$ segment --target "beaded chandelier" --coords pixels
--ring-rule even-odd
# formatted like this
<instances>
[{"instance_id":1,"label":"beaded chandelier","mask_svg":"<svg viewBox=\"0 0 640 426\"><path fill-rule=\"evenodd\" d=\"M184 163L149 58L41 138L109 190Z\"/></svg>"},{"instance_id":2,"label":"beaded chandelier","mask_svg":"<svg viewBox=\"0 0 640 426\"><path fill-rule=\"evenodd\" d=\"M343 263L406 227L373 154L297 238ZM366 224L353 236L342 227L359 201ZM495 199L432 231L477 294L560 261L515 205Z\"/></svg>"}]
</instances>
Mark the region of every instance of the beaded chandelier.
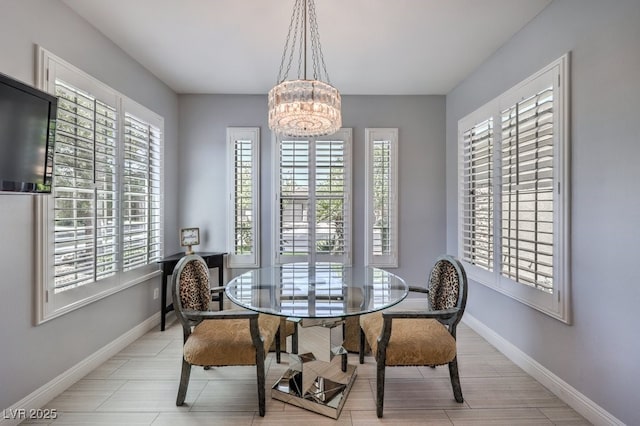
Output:
<instances>
[{"instance_id":1,"label":"beaded chandelier","mask_svg":"<svg viewBox=\"0 0 640 426\"><path fill-rule=\"evenodd\" d=\"M334 133L342 127L340 92L330 84L320 44L314 0L295 0L294 6L277 79L278 83L268 93L269 126L272 131L285 136L302 137L320 136ZM307 80L307 31L309 35L313 71L313 80ZM297 79L287 80L295 54L298 60Z\"/></svg>"}]
</instances>

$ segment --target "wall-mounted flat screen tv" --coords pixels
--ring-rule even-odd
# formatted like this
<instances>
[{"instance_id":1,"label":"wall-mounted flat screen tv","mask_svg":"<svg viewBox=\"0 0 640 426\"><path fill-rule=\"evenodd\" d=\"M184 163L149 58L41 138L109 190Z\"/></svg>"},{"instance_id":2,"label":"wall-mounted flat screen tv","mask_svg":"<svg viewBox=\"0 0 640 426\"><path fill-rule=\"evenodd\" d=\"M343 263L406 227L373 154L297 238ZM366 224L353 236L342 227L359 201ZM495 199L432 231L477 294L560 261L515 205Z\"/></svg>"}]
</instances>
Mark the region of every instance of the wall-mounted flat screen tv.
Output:
<instances>
[{"instance_id":1,"label":"wall-mounted flat screen tv","mask_svg":"<svg viewBox=\"0 0 640 426\"><path fill-rule=\"evenodd\" d=\"M0 73L0 191L36 193L44 193L51 192L55 125L57 109L57 98L11 78Z\"/></svg>"}]
</instances>

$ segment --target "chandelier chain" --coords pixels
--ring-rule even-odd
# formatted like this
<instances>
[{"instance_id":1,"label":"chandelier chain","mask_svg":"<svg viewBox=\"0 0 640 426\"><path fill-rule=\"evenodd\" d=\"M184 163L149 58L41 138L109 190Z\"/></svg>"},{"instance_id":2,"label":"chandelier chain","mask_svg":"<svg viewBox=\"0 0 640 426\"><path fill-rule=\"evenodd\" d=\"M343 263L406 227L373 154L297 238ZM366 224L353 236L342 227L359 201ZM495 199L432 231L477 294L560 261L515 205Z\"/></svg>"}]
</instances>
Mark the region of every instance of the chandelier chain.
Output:
<instances>
[{"instance_id":1,"label":"chandelier chain","mask_svg":"<svg viewBox=\"0 0 640 426\"><path fill-rule=\"evenodd\" d=\"M311 42L311 51L313 71L313 79L317 80L322 78L318 76L318 72L317 37L317 23L315 19L315 9L314 5L313 0L309 0L309 24L310 28L309 35Z\"/></svg>"},{"instance_id":2,"label":"chandelier chain","mask_svg":"<svg viewBox=\"0 0 640 426\"><path fill-rule=\"evenodd\" d=\"M277 83L280 83L287 79L290 72L294 57L297 49L298 63L297 75L298 79L307 79L306 70L303 72L306 62L306 54L304 41L306 37L305 30L305 7L308 11L309 35L311 46L311 59L313 70L313 79L318 80L324 80L331 85L321 45L317 21L317 18L314 0L295 0L294 6L290 21L277 79Z\"/></svg>"},{"instance_id":3,"label":"chandelier chain","mask_svg":"<svg viewBox=\"0 0 640 426\"><path fill-rule=\"evenodd\" d=\"M298 53L298 63L297 78L299 79L306 78L306 9L306 5L305 0L297 0L298 8L298 18L302 25L296 25L296 32L299 32Z\"/></svg>"},{"instance_id":4,"label":"chandelier chain","mask_svg":"<svg viewBox=\"0 0 640 426\"><path fill-rule=\"evenodd\" d=\"M314 79L322 80L323 74L324 72L324 79L330 84L329 76L327 72L321 45L317 21L317 18L314 0L309 0L309 14L310 36L312 47L312 56Z\"/></svg>"},{"instance_id":5,"label":"chandelier chain","mask_svg":"<svg viewBox=\"0 0 640 426\"><path fill-rule=\"evenodd\" d=\"M278 84L285 80L290 70L296 45L299 25L300 21L301 4L302 0L296 0L294 6L291 17L281 61L277 79ZM283 75L283 69L287 56L289 52L286 70ZM293 41L290 49L290 42L292 33L293 35ZM295 22L295 28L293 27Z\"/></svg>"}]
</instances>

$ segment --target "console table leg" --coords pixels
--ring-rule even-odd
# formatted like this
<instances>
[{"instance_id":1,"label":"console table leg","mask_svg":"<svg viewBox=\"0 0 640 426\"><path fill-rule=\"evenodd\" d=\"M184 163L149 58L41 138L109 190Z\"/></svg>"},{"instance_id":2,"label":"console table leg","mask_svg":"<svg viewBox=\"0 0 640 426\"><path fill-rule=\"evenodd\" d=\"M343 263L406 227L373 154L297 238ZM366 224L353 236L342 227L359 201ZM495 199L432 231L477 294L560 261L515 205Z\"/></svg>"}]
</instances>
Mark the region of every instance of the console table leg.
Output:
<instances>
[{"instance_id":1,"label":"console table leg","mask_svg":"<svg viewBox=\"0 0 640 426\"><path fill-rule=\"evenodd\" d=\"M222 265L218 265L218 286L224 286L224 273ZM223 309L224 292L220 292L219 295L219 311L222 311Z\"/></svg>"},{"instance_id":2,"label":"console table leg","mask_svg":"<svg viewBox=\"0 0 640 426\"><path fill-rule=\"evenodd\" d=\"M161 331L165 331L165 324L167 291L167 274L163 272L162 276L161 293Z\"/></svg>"}]
</instances>

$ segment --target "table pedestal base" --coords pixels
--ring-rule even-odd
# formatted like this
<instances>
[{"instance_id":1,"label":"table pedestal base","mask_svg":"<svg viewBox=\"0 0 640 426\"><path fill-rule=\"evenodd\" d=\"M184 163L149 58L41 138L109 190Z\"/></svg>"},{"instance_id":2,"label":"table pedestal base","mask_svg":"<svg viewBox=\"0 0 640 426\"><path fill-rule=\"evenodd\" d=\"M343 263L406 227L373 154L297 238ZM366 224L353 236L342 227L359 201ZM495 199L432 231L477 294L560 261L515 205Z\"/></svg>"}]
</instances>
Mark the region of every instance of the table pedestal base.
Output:
<instances>
[{"instance_id":1,"label":"table pedestal base","mask_svg":"<svg viewBox=\"0 0 640 426\"><path fill-rule=\"evenodd\" d=\"M334 419L338 419L347 397L356 378L356 366L346 365L346 371L343 371L342 356L335 356L331 362L316 360L314 354L309 353L300 355L291 355L291 367L272 388L271 394L272 398L321 414Z\"/></svg>"}]
</instances>

